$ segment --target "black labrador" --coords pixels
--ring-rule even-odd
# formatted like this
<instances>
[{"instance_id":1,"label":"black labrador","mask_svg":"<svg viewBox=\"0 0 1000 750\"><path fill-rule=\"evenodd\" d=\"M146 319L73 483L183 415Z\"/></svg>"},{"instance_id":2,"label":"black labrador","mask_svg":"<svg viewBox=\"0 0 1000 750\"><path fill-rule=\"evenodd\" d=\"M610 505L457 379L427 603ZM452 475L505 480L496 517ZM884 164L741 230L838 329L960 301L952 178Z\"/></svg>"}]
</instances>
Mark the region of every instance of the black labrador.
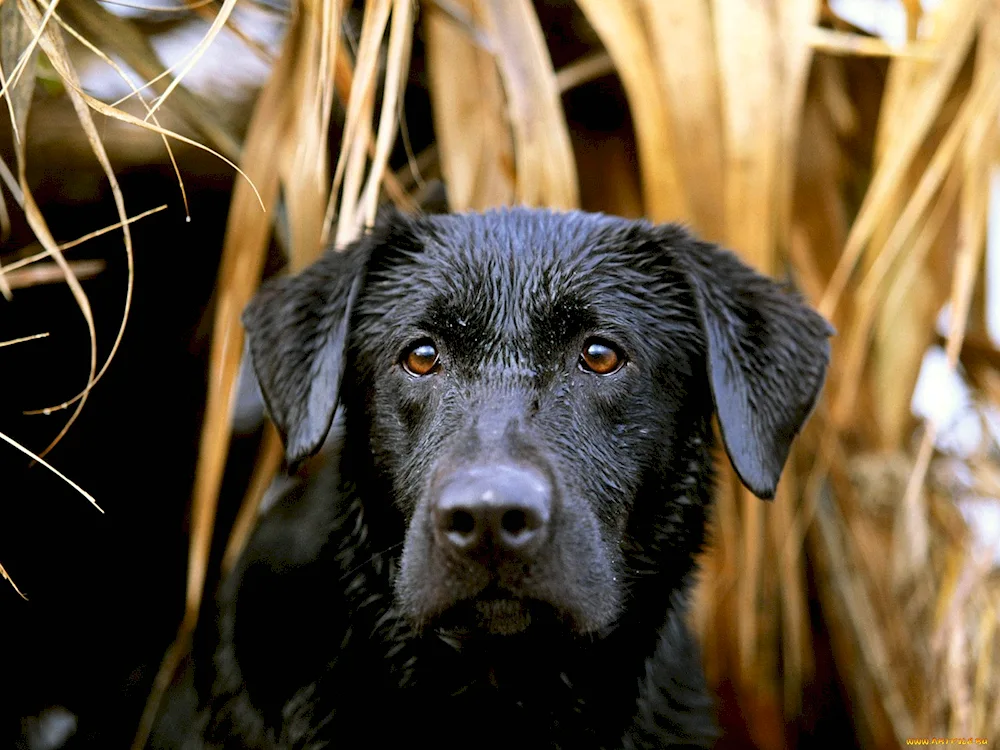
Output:
<instances>
[{"instance_id":1,"label":"black labrador","mask_svg":"<svg viewBox=\"0 0 1000 750\"><path fill-rule=\"evenodd\" d=\"M216 621L171 695L151 744L171 748L704 748L713 745L717 729L696 646L683 621L713 488L713 414L717 416L725 450L743 483L761 498L772 497L792 442L813 407L826 375L831 327L793 293L750 269L732 255L679 229L599 215L518 209L481 214L388 218L343 252L331 252L304 273L268 282L244 314L252 358L269 414L284 438L291 473L277 499L264 513L237 570L221 587Z\"/></svg>"}]
</instances>

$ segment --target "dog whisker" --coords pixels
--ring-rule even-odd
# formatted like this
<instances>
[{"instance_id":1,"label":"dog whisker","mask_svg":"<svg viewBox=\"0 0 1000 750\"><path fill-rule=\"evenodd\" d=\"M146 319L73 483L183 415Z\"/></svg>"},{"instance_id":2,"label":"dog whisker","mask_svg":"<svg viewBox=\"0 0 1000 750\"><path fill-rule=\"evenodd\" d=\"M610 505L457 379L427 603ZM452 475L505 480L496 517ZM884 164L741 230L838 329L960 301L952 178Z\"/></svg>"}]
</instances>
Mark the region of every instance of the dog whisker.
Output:
<instances>
[{"instance_id":1,"label":"dog whisker","mask_svg":"<svg viewBox=\"0 0 1000 750\"><path fill-rule=\"evenodd\" d=\"M403 547L404 542L398 542L370 555L362 562L355 565L340 576L339 580L342 581L355 574L368 565L374 563L377 559L383 555L394 551Z\"/></svg>"}]
</instances>

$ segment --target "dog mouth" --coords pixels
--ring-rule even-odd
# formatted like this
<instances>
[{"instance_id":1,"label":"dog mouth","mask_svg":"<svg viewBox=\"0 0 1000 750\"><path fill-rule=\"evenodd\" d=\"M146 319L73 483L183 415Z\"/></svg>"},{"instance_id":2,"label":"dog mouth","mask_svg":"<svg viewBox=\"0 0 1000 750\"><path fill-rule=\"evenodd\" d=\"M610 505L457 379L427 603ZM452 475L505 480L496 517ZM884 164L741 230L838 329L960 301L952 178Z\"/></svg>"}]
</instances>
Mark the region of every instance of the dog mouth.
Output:
<instances>
[{"instance_id":1,"label":"dog mouth","mask_svg":"<svg viewBox=\"0 0 1000 750\"><path fill-rule=\"evenodd\" d=\"M492 586L475 597L457 601L436 616L432 625L437 629L450 631L467 635L511 636L558 627L561 621L554 606L544 601L518 596L497 586Z\"/></svg>"},{"instance_id":2,"label":"dog mouth","mask_svg":"<svg viewBox=\"0 0 1000 750\"><path fill-rule=\"evenodd\" d=\"M511 598L499 598L497 599L480 599L475 602L475 609L479 619L478 625L481 630L495 635L511 635L525 631L531 623L532 618L530 606L523 600Z\"/></svg>"}]
</instances>

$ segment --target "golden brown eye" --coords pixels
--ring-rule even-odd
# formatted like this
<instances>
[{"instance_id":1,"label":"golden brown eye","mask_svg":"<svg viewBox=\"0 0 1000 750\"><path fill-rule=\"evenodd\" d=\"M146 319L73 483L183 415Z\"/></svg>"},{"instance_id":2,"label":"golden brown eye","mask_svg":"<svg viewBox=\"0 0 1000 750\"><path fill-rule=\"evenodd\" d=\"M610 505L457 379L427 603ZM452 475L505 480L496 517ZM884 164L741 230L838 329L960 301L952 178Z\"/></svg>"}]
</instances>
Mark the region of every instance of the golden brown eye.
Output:
<instances>
[{"instance_id":1,"label":"golden brown eye","mask_svg":"<svg viewBox=\"0 0 1000 750\"><path fill-rule=\"evenodd\" d=\"M438 364L439 356L437 349L431 341L425 340L418 343L407 351L402 360L403 367L410 375L421 376L431 373Z\"/></svg>"},{"instance_id":2,"label":"golden brown eye","mask_svg":"<svg viewBox=\"0 0 1000 750\"><path fill-rule=\"evenodd\" d=\"M581 353L580 364L583 369L601 375L609 375L621 368L625 361L624 356L614 347L608 343L595 339L589 339L585 343Z\"/></svg>"}]
</instances>

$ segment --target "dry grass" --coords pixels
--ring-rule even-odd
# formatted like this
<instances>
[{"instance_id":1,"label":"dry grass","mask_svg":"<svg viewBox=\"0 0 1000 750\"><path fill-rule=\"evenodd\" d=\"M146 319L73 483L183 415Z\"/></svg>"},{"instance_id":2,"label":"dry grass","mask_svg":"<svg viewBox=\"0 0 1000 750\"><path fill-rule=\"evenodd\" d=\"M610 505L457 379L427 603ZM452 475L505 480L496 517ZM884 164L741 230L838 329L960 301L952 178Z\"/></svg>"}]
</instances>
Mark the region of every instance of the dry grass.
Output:
<instances>
[{"instance_id":1,"label":"dry grass","mask_svg":"<svg viewBox=\"0 0 1000 750\"><path fill-rule=\"evenodd\" d=\"M878 747L923 734L1000 737L1000 670L995 669L1000 601L995 576L974 553L951 486L937 478L936 423L917 428L909 403L924 351L935 340L934 321L946 301L952 312L944 347L951 367L963 362L983 403L1000 403L996 353L984 337L981 283L991 173L997 157L1000 104L1000 9L984 0L943 0L932 16L907 1L909 42L901 48L859 32L818 0L628 0L576 0L576 11L594 34L584 55L557 69L535 3L520 0L367 0L357 40L345 40L343 0L299 2L241 143L182 83L217 34L229 32L235 0L196 10L211 17L209 32L175 71L166 71L133 25L87 0L64 0L65 8L39 0L9 0L1 5L3 95L16 135L25 131L39 47L64 84L91 147L115 191L125 251L131 257L130 222L94 122L93 111L193 146L194 139L156 125L156 113L169 109L248 178L235 186L218 281L208 399L194 493L186 614L178 642L160 673L161 687L194 626L206 579L242 344L239 314L259 283L279 201L287 213L289 266L301 269L332 239L340 247L371 222L381 200L414 209L422 180L390 171L390 154L398 138L415 31L421 29L437 141L432 157L457 211L516 203L643 213L656 221L681 220L708 238L726 243L766 273L791 276L839 329L827 392L771 505L760 504L729 475L722 485L693 617L711 680L732 682L759 747L782 747L781 726L799 712L802 687L812 674L805 557L812 555L841 670L849 677L862 733ZM619 79L634 130L635 165L625 158L615 135L594 146L565 112L565 93L611 73ZM18 138L16 170L0 164L0 171L43 248L22 264L55 261L75 294L91 340L90 376L78 395L52 408L81 408L115 353L98 366L90 304L24 182L24 142ZM145 119L83 93L63 41L65 34L128 63L144 80L129 83ZM263 440L257 472L229 540L224 566L238 556L269 478L281 464L278 438L271 430ZM1000 491L1000 469L986 451L967 464L984 497ZM11 294L10 276L0 271L0 292ZM331 129L340 134L329 163ZM331 127L339 101L343 121Z\"/></svg>"}]
</instances>

